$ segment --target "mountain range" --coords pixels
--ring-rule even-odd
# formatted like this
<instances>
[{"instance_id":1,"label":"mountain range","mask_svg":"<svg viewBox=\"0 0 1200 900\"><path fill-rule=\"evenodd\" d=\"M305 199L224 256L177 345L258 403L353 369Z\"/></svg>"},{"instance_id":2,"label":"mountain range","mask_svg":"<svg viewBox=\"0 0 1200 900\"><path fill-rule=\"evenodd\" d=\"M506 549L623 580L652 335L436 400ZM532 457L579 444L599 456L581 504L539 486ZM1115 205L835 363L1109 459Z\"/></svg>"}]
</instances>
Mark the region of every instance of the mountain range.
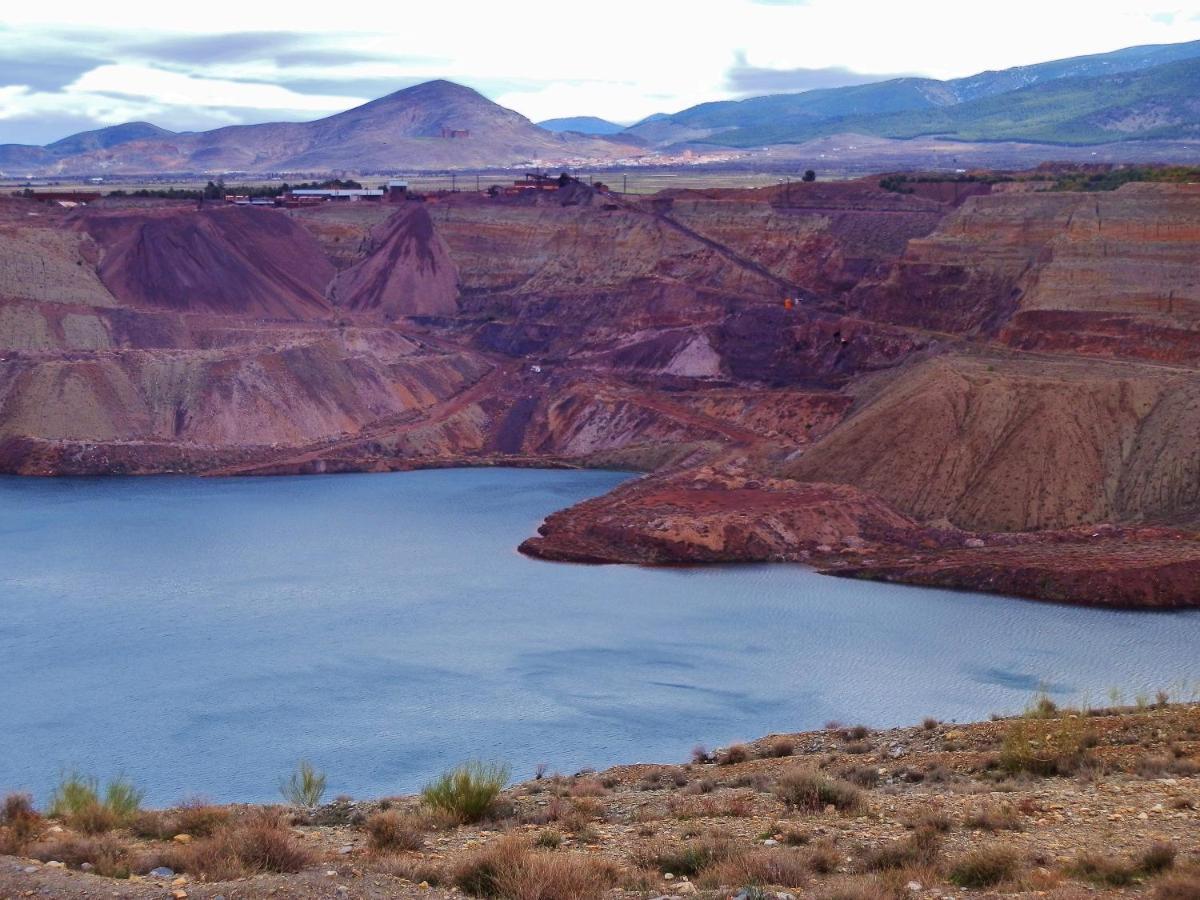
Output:
<instances>
[{"instance_id":1,"label":"mountain range","mask_svg":"<svg viewBox=\"0 0 1200 900\"><path fill-rule=\"evenodd\" d=\"M902 139L934 134L964 141L1021 141L1083 144L1142 139L1193 137L1200 128L1200 109L1195 88L1200 77L1200 40L1186 43L1137 47L941 81L927 78L900 78L869 84L701 104L672 115L652 117L633 126L629 132L660 148L690 143L740 147L799 142L831 134L855 133Z\"/></svg>"},{"instance_id":2,"label":"mountain range","mask_svg":"<svg viewBox=\"0 0 1200 900\"><path fill-rule=\"evenodd\" d=\"M524 116L490 101L474 90L442 79L413 86L335 115L305 123L271 123L231 126L203 132L173 133L147 123L130 123L75 135L46 146L0 145L0 170L54 174L67 173L246 172L471 168L541 162L548 165L642 152L640 139L624 140L568 132L556 133L537 126Z\"/></svg>"},{"instance_id":3,"label":"mountain range","mask_svg":"<svg viewBox=\"0 0 1200 900\"><path fill-rule=\"evenodd\" d=\"M423 170L509 166L591 164L679 151L755 150L851 133L894 141L931 137L952 141L1087 145L1200 138L1200 40L1186 43L1144 46L943 80L909 77L867 84L701 104L676 113L653 115L628 128L592 115L553 119L537 124L466 87L442 80L426 82L318 121L230 126L209 131L174 133L145 122L133 122L73 135L45 146L0 144L0 172L14 175L358 171Z\"/></svg>"}]
</instances>

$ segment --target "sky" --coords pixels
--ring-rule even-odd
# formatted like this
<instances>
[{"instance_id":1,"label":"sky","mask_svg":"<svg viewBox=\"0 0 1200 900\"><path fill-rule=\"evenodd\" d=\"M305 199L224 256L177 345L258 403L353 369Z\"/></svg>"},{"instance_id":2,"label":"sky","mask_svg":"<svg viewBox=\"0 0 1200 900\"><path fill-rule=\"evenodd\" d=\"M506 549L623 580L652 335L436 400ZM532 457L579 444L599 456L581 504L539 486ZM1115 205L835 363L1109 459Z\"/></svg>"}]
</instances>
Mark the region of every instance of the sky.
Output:
<instances>
[{"instance_id":1,"label":"sky","mask_svg":"<svg viewBox=\"0 0 1200 900\"><path fill-rule=\"evenodd\" d=\"M308 4L270 0L210 0L202 4L136 0L57 0L53 3L4 3L0 13L0 143L46 143L76 132L128 121L147 121L172 130L198 130L239 123L312 120L436 77L458 81L535 120L589 114L624 123L708 101L860 83L904 74L946 78L1134 45L1200 40L1200 0L904 0L604 0L590 3L532 0L510 6L479 0L398 1L326 6L315 16Z\"/></svg>"}]
</instances>

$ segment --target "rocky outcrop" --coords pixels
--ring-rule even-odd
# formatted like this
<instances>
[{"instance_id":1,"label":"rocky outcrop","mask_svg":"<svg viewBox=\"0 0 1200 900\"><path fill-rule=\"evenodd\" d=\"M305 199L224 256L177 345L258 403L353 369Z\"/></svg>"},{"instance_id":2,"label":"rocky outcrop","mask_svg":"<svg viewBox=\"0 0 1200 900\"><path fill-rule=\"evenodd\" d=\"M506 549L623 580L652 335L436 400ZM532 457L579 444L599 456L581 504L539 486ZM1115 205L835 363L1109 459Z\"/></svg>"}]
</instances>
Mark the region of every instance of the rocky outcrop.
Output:
<instances>
[{"instance_id":1,"label":"rocky outcrop","mask_svg":"<svg viewBox=\"0 0 1200 900\"><path fill-rule=\"evenodd\" d=\"M913 520L896 512L876 497L849 486L750 476L738 467L703 466L663 477L651 476L549 517L539 529L539 535L522 543L521 551L545 559L599 563L686 563L752 561L803 561L833 556L839 551L863 552L881 544L913 544L932 537Z\"/></svg>"}]
</instances>

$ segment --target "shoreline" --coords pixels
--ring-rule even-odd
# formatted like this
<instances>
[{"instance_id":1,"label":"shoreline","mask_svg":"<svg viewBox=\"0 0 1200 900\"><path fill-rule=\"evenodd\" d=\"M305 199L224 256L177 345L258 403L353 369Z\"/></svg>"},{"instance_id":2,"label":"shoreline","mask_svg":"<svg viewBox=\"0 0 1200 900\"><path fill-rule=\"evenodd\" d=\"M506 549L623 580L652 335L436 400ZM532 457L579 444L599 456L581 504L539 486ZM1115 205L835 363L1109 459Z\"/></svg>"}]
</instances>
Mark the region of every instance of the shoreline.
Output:
<instances>
[{"instance_id":1,"label":"shoreline","mask_svg":"<svg viewBox=\"0 0 1200 900\"><path fill-rule=\"evenodd\" d=\"M416 795L366 801L338 800L307 810L238 804L209 808L222 829L273 815L278 834L298 851L296 871L247 871L231 882L177 869L162 877L105 878L75 862L45 858L105 840L132 859L158 854L185 867L212 839L203 834L177 838L170 817L196 813L193 806L147 813L144 821L88 837L64 821L45 822L23 855L0 857L0 890L65 897L108 895L143 897L298 897L471 896L461 872L484 852L548 854L533 859L589 867L602 879L577 897L731 897L750 884L803 897L940 897L961 892L991 896L1194 896L1162 893L1172 881L1200 885L1200 704L1148 701L1142 706L1092 710L1059 709L1042 696L1021 716L963 724L935 722L884 730L834 724L817 731L773 734L677 765L633 764L518 781L503 790L482 822L439 821ZM954 882L965 863L984 850L1007 854L1003 876L985 885L966 887ZM789 775L803 771L842 791L812 806L784 802ZM727 856L687 871L678 850L707 843ZM414 830L399 849L379 838L377 825L388 817ZM1170 861L1160 869L1138 869L1140 859L1154 847L1171 849ZM1090 857L1102 845L1111 871Z\"/></svg>"}]
</instances>

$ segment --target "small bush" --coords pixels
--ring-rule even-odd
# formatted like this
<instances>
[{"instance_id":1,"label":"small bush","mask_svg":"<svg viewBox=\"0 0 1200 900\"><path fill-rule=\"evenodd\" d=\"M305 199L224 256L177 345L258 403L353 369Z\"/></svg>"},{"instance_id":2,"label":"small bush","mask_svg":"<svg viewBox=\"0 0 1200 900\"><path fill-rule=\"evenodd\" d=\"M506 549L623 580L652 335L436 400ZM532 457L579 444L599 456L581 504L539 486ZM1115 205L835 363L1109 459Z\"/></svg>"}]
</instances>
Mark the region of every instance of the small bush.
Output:
<instances>
[{"instance_id":1,"label":"small bush","mask_svg":"<svg viewBox=\"0 0 1200 900\"><path fill-rule=\"evenodd\" d=\"M0 810L0 854L17 854L38 837L45 826L44 819L34 808L32 799L28 794L15 793L7 795Z\"/></svg>"},{"instance_id":2,"label":"small bush","mask_svg":"<svg viewBox=\"0 0 1200 900\"><path fill-rule=\"evenodd\" d=\"M772 740L764 749L762 755L766 758L778 758L787 757L793 755L795 750L795 744L792 739L780 737Z\"/></svg>"},{"instance_id":3,"label":"small bush","mask_svg":"<svg viewBox=\"0 0 1200 900\"><path fill-rule=\"evenodd\" d=\"M1156 875L1171 869L1174 865L1177 853L1176 849L1172 844L1161 841L1157 841L1140 854L1137 865L1140 871L1148 875Z\"/></svg>"},{"instance_id":4,"label":"small bush","mask_svg":"<svg viewBox=\"0 0 1200 900\"><path fill-rule=\"evenodd\" d=\"M436 780L424 788L421 795L423 802L431 808L447 813L458 821L464 823L478 822L485 817L508 780L510 771L507 766L472 761L444 773Z\"/></svg>"},{"instance_id":5,"label":"small bush","mask_svg":"<svg viewBox=\"0 0 1200 900\"><path fill-rule=\"evenodd\" d=\"M561 833L555 829L547 828L540 832L534 840L535 846L547 849L556 849L563 843L563 837Z\"/></svg>"},{"instance_id":6,"label":"small bush","mask_svg":"<svg viewBox=\"0 0 1200 900\"><path fill-rule=\"evenodd\" d=\"M506 836L461 859L454 868L451 877L452 884L465 893L476 897L498 897L500 893L500 872L511 864L511 858L528 852L527 846L518 836Z\"/></svg>"},{"instance_id":7,"label":"small bush","mask_svg":"<svg viewBox=\"0 0 1200 900\"><path fill-rule=\"evenodd\" d=\"M370 848L376 852L417 851L424 846L426 834L425 822L412 815L406 815L395 810L389 810L376 813L368 818L365 825Z\"/></svg>"},{"instance_id":8,"label":"small bush","mask_svg":"<svg viewBox=\"0 0 1200 900\"><path fill-rule=\"evenodd\" d=\"M903 868L908 866L931 865L936 861L941 851L941 839L939 833L932 829L919 829L909 837L865 851L861 859L861 868L867 872L872 872Z\"/></svg>"},{"instance_id":9,"label":"small bush","mask_svg":"<svg viewBox=\"0 0 1200 900\"><path fill-rule=\"evenodd\" d=\"M1157 841L1131 861L1118 859L1098 853L1085 853L1074 860L1068 868L1068 872L1075 877L1100 885L1118 887L1134 884L1143 878L1160 874L1169 870L1174 866L1177 852L1174 846L1166 842Z\"/></svg>"},{"instance_id":10,"label":"small bush","mask_svg":"<svg viewBox=\"0 0 1200 900\"><path fill-rule=\"evenodd\" d=\"M445 869L435 862L411 856L379 856L370 861L370 870L410 881L418 884L425 882L432 886L444 885L448 879Z\"/></svg>"},{"instance_id":11,"label":"small bush","mask_svg":"<svg viewBox=\"0 0 1200 900\"><path fill-rule=\"evenodd\" d=\"M211 836L192 843L181 849L175 868L207 881L225 881L261 873L297 873L312 862L312 856L280 818L264 810L236 826L218 830Z\"/></svg>"},{"instance_id":12,"label":"small bush","mask_svg":"<svg viewBox=\"0 0 1200 900\"><path fill-rule=\"evenodd\" d=\"M1067 867L1067 871L1074 877L1101 885L1117 887L1129 885L1135 882L1139 874L1135 866L1126 861L1112 858L1098 853L1085 853L1078 857Z\"/></svg>"},{"instance_id":13,"label":"small bush","mask_svg":"<svg viewBox=\"0 0 1200 900\"><path fill-rule=\"evenodd\" d=\"M1167 877L1158 882L1154 895L1155 900L1198 900L1200 896L1200 872L1192 872L1190 873L1178 873Z\"/></svg>"},{"instance_id":14,"label":"small bush","mask_svg":"<svg viewBox=\"0 0 1200 900\"><path fill-rule=\"evenodd\" d=\"M306 760L300 760L291 775L280 781L280 793L288 803L297 807L310 809L319 805L326 789L327 776Z\"/></svg>"},{"instance_id":15,"label":"small bush","mask_svg":"<svg viewBox=\"0 0 1200 900\"><path fill-rule=\"evenodd\" d=\"M724 750L718 759L719 765L730 765L739 764L747 761L750 756L749 750L745 744L735 744Z\"/></svg>"},{"instance_id":16,"label":"small bush","mask_svg":"<svg viewBox=\"0 0 1200 900\"><path fill-rule=\"evenodd\" d=\"M59 861L69 868L78 869L85 863L90 864L94 873L105 877L127 879L133 871L129 848L115 836L107 835L101 837L64 837L36 847L31 851L31 856L44 862Z\"/></svg>"},{"instance_id":17,"label":"small bush","mask_svg":"<svg viewBox=\"0 0 1200 900\"><path fill-rule=\"evenodd\" d=\"M922 726L924 730L931 731L936 729L940 723L936 718L930 717L926 717L922 722Z\"/></svg>"},{"instance_id":18,"label":"small bush","mask_svg":"<svg viewBox=\"0 0 1200 900\"><path fill-rule=\"evenodd\" d=\"M776 885L784 887L796 887L804 884L811 870L807 860L807 855L799 851L774 848L763 848L736 854L702 870L698 876L699 884L711 888L748 885Z\"/></svg>"},{"instance_id":19,"label":"small bush","mask_svg":"<svg viewBox=\"0 0 1200 900\"><path fill-rule=\"evenodd\" d=\"M840 811L852 811L860 809L863 805L862 794L858 787L844 780L829 778L808 769L794 769L780 777L776 785L776 796L789 807L806 811L820 811L830 804Z\"/></svg>"},{"instance_id":20,"label":"small bush","mask_svg":"<svg viewBox=\"0 0 1200 900\"><path fill-rule=\"evenodd\" d=\"M992 832L1004 830L1021 831L1023 827L1019 813L1011 804L1003 803L991 803L974 808L969 812L964 822L966 827L979 829Z\"/></svg>"},{"instance_id":21,"label":"small bush","mask_svg":"<svg viewBox=\"0 0 1200 900\"><path fill-rule=\"evenodd\" d=\"M1040 776L1063 776L1075 774L1090 762L1089 748L1095 745L1095 738L1079 719L1070 717L1046 722L1020 719L1010 724L1004 736L998 760L1000 767L1011 774L1024 773Z\"/></svg>"},{"instance_id":22,"label":"small bush","mask_svg":"<svg viewBox=\"0 0 1200 900\"><path fill-rule=\"evenodd\" d=\"M667 842L657 842L637 848L633 855L636 865L655 869L662 872L691 877L698 875L702 870L731 858L739 852L739 848L729 838L712 835L687 843Z\"/></svg>"},{"instance_id":23,"label":"small bush","mask_svg":"<svg viewBox=\"0 0 1200 900\"><path fill-rule=\"evenodd\" d=\"M99 834L130 823L138 815L143 794L128 779L116 778L107 783L102 801L98 780L74 771L64 775L52 795L49 810L51 816L62 819L72 829L88 834Z\"/></svg>"},{"instance_id":24,"label":"small bush","mask_svg":"<svg viewBox=\"0 0 1200 900\"><path fill-rule=\"evenodd\" d=\"M168 819L173 834L184 833L196 837L206 837L229 825L232 817L230 811L226 808L213 805L199 798L186 800Z\"/></svg>"},{"instance_id":25,"label":"small bush","mask_svg":"<svg viewBox=\"0 0 1200 900\"><path fill-rule=\"evenodd\" d=\"M949 880L957 886L967 888L984 888L991 887L1010 878L1017 872L1019 861L1017 854L1012 850L1001 847L988 847L970 852L959 858L952 866L949 875Z\"/></svg>"}]
</instances>

